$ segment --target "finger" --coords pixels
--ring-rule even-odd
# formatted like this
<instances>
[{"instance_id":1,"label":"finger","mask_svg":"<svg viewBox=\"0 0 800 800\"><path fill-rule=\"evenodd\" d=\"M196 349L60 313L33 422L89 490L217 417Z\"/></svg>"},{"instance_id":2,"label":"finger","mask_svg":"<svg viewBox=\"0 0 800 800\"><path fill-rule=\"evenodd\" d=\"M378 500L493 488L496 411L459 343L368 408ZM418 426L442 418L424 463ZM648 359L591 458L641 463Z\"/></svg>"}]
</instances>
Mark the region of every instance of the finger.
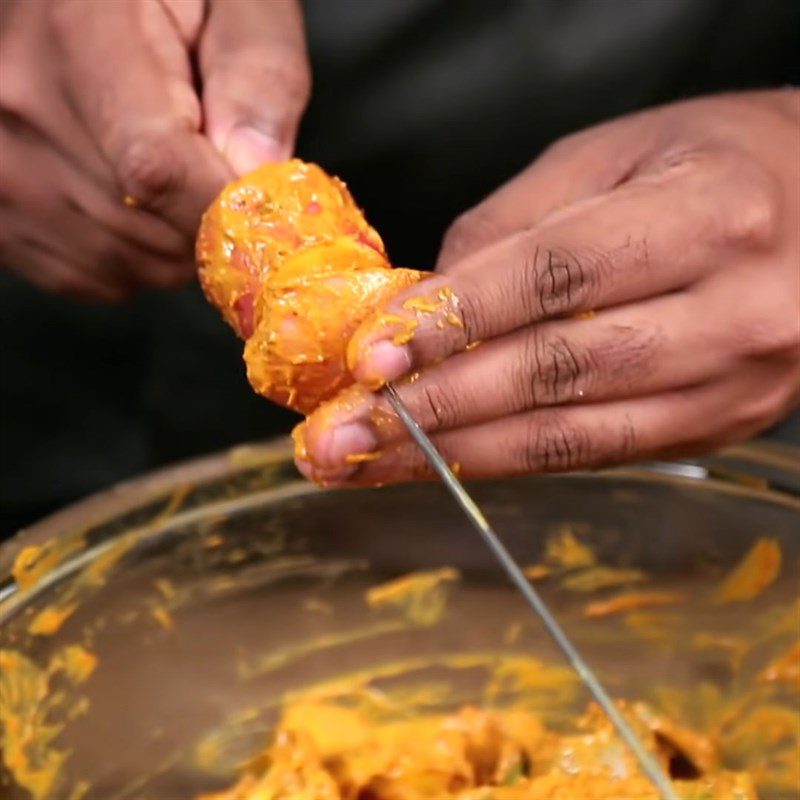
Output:
<instances>
[{"instance_id":1,"label":"finger","mask_svg":"<svg viewBox=\"0 0 800 800\"><path fill-rule=\"evenodd\" d=\"M138 288L174 288L185 283L195 275L195 267L191 257L184 252L177 256L169 256L138 245L106 228L74 207L68 207L57 210L58 224L53 226L47 241L50 248L64 260L79 267L89 278L110 286L119 286L122 296L129 296Z\"/></svg>"},{"instance_id":2,"label":"finger","mask_svg":"<svg viewBox=\"0 0 800 800\"><path fill-rule=\"evenodd\" d=\"M143 210L126 206L112 197L65 154L49 147L37 137L7 137L0 128L0 149L7 157L0 160L0 203L4 200L35 218L48 220L47 230L68 242L74 254L87 255L96 251L93 236L115 238L150 255L191 263L193 249L190 242L167 222ZM31 179L29 164L36 164L40 174L47 176L47 181Z\"/></svg>"},{"instance_id":3,"label":"finger","mask_svg":"<svg viewBox=\"0 0 800 800\"><path fill-rule=\"evenodd\" d=\"M546 406L605 401L645 395L686 387L721 376L733 368L740 353L725 346L731 334L724 322L726 309L714 309L703 293L690 294L681 292L644 303L611 309L594 317L541 323L486 343L476 350L458 354L396 386L403 400L419 424L429 432L460 428ZM308 418L305 439L309 458L320 467L333 470L362 454L377 452L408 436L384 395L354 390L327 403Z\"/></svg>"},{"instance_id":4,"label":"finger","mask_svg":"<svg viewBox=\"0 0 800 800\"><path fill-rule=\"evenodd\" d=\"M110 233L90 219L70 208L55 208L54 222L50 225L45 239L40 230L9 211L3 214L10 228L34 255L25 257L25 262L38 264L34 272L48 272L44 265L57 265L51 276L43 275L43 281L34 280L40 287L57 293L111 302L129 297L139 288L174 288L185 283L194 276L195 270L191 259L172 259L138 247Z\"/></svg>"},{"instance_id":5,"label":"finger","mask_svg":"<svg viewBox=\"0 0 800 800\"><path fill-rule=\"evenodd\" d=\"M107 257L100 261L100 271L106 267L122 267L127 278L137 288L173 289L182 286L192 280L196 274L196 267L192 259L172 259L152 254L123 242L117 241Z\"/></svg>"},{"instance_id":6,"label":"finger","mask_svg":"<svg viewBox=\"0 0 800 800\"><path fill-rule=\"evenodd\" d=\"M120 198L164 216L188 236L193 236L203 210L232 174L209 141L200 132L200 105L185 71L176 66L171 70L165 68L163 48L150 47L142 32L139 3L96 3L77 0L61 0L55 4L53 17L58 41L64 57L64 79L78 113L115 174Z\"/></svg>"},{"instance_id":7,"label":"finger","mask_svg":"<svg viewBox=\"0 0 800 800\"><path fill-rule=\"evenodd\" d=\"M0 54L0 131L13 141L31 141L55 151L79 167L84 176L89 176L100 185L107 188L113 186L113 179L105 162L89 138L62 91L59 59L42 58L42 46L31 45L46 34L50 5L46 3L27 3L23 14L10 14L9 21L2 26L3 34ZM0 144L1 162L11 161L7 142Z\"/></svg>"},{"instance_id":8,"label":"finger","mask_svg":"<svg viewBox=\"0 0 800 800\"><path fill-rule=\"evenodd\" d=\"M464 478L484 478L593 468L663 455L671 456L706 451L749 435L752 431L752 412L746 403L731 407L738 399L729 387L718 382L681 391L609 403L540 409L469 427L432 435L433 444ZM433 478L434 474L423 454L413 442L406 441L387 451L376 460L357 463L330 473L315 467L309 460L297 459L298 467L308 477L326 484L367 485Z\"/></svg>"},{"instance_id":9,"label":"finger","mask_svg":"<svg viewBox=\"0 0 800 800\"><path fill-rule=\"evenodd\" d=\"M163 219L143 209L126 206L113 200L95 186L76 179L69 183L61 184L69 187L68 203L100 230L133 248L137 248L143 253L170 261L193 263L191 241Z\"/></svg>"},{"instance_id":10,"label":"finger","mask_svg":"<svg viewBox=\"0 0 800 800\"><path fill-rule=\"evenodd\" d=\"M564 207L609 191L631 177L653 149L660 110L654 110L612 121L569 136L550 146L526 169L474 207L463 214L450 226L443 240L436 267L438 272L445 273L476 251L513 233L533 227L553 212Z\"/></svg>"},{"instance_id":11,"label":"finger","mask_svg":"<svg viewBox=\"0 0 800 800\"><path fill-rule=\"evenodd\" d=\"M66 296L76 299L107 303L120 302L130 295L131 287L123 284L116 280L104 280L91 274L82 266L67 259L51 250L43 243L31 237L21 237L12 245L3 247L2 255L4 265L45 292ZM5 214L0 214L0 222L6 224Z\"/></svg>"},{"instance_id":12,"label":"finger","mask_svg":"<svg viewBox=\"0 0 800 800\"><path fill-rule=\"evenodd\" d=\"M170 289L182 285L194 277L196 269L190 257L169 257L138 246L98 225L93 220L77 214L69 215L63 214L64 223L71 216L75 221L75 230L83 231L84 246L80 252L73 251L70 260L81 266L84 272L97 279L123 287L128 295L138 288ZM62 246L59 250L67 249Z\"/></svg>"},{"instance_id":13,"label":"finger","mask_svg":"<svg viewBox=\"0 0 800 800\"><path fill-rule=\"evenodd\" d=\"M46 250L54 260L80 270L92 284L101 284L108 289L118 288L117 295L126 296L139 287L171 288L188 281L195 273L190 247L177 231L153 215L113 203L87 176L82 175L60 154L24 141L6 141L8 157L0 170L0 201L8 206L4 214L8 230L37 243L38 250ZM50 181L31 181L23 166L35 162ZM66 195L54 187L66 187L70 194ZM42 218L48 221L46 226L41 225ZM5 138L0 134L0 147Z\"/></svg>"},{"instance_id":14,"label":"finger","mask_svg":"<svg viewBox=\"0 0 800 800\"><path fill-rule=\"evenodd\" d=\"M122 265L108 258L116 240L82 213L56 190L40 182L25 181L18 184L19 173L15 169L4 171L4 191L0 191L0 201L3 205L3 219L11 241L20 241L38 253L47 253L53 260L81 271L91 283L101 284L111 289L117 284L121 295L129 293L133 285ZM45 151L38 162L47 174L56 175L63 164L49 152ZM17 153L20 149L15 147L10 152ZM47 225L42 225L41 220L47 220Z\"/></svg>"},{"instance_id":15,"label":"finger","mask_svg":"<svg viewBox=\"0 0 800 800\"><path fill-rule=\"evenodd\" d=\"M365 322L352 338L348 350L348 365L358 381L372 387L443 359L470 346L542 320L572 315L683 289L718 267L734 250L724 247L730 238L732 246L739 232L731 220L738 220L736 182L716 165L677 173L661 181L630 184L590 201L576 212L532 230L513 235L476 253L451 274L435 277L396 296L382 313Z\"/></svg>"},{"instance_id":16,"label":"finger","mask_svg":"<svg viewBox=\"0 0 800 800\"><path fill-rule=\"evenodd\" d=\"M249 172L265 162L283 160L291 156L301 115L307 103L310 91L310 76L301 9L297 0L275 0L259 3L248 0L217 0L212 4L200 51L200 64L203 81L203 105L206 129L212 141L238 174Z\"/></svg>"}]
</instances>

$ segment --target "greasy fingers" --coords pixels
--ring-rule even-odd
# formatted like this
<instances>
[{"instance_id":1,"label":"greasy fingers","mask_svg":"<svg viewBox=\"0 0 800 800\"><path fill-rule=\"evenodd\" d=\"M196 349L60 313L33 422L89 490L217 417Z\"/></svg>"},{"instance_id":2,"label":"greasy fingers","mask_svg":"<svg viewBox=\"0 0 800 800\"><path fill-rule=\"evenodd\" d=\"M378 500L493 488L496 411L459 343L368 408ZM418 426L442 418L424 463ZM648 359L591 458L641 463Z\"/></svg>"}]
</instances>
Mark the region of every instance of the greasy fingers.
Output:
<instances>
[{"instance_id":1,"label":"greasy fingers","mask_svg":"<svg viewBox=\"0 0 800 800\"><path fill-rule=\"evenodd\" d=\"M429 466L381 395L366 391L394 379L407 407L467 478L592 467L648 457L701 452L748 437L774 423L800 403L800 205L797 146L800 92L708 98L653 112L663 126L618 185L598 194L599 182L586 181L572 202L536 217L543 177L533 168L484 204L474 217L478 224L474 253L468 245L444 273L395 297L383 315L362 325L349 345L348 363L363 387L347 391L312 414L298 433L297 463L304 474L324 483L358 485L432 477ZM521 210L528 181L534 226ZM570 187L555 186L554 196L570 197ZM638 117L618 124L639 131ZM600 146L603 159L614 151Z\"/></svg>"},{"instance_id":2,"label":"greasy fingers","mask_svg":"<svg viewBox=\"0 0 800 800\"><path fill-rule=\"evenodd\" d=\"M272 0L260 3L249 0L213 0L200 49L200 65L204 84L202 98L206 130L217 149L224 155L239 176L266 162L285 160L291 156L300 119L309 97L311 82L301 9L298 0Z\"/></svg>"},{"instance_id":3,"label":"greasy fingers","mask_svg":"<svg viewBox=\"0 0 800 800\"><path fill-rule=\"evenodd\" d=\"M699 386L685 390L604 403L538 409L431 435L434 445L461 476L475 479L603 467L645 458L685 456L712 449L751 435L775 409L776 397L770 392L768 402L745 401L744 388L729 383ZM330 468L309 458L308 444L311 434L307 427L301 432L305 450L295 455L300 472L321 484L356 486L431 479L436 475L415 443L405 438L378 452L378 457L352 458ZM724 420L724 425L716 425L714 420ZM731 420L731 401L735 419Z\"/></svg>"},{"instance_id":4,"label":"greasy fingers","mask_svg":"<svg viewBox=\"0 0 800 800\"><path fill-rule=\"evenodd\" d=\"M608 401L683 389L721 379L729 372L741 369L753 355L751 345L730 346L729 309L707 290L671 294L636 305L626 305L581 318L544 322L483 343L479 348L455 355L397 384L398 392L416 420L430 433L459 429L545 407ZM347 392L321 407L308 420L305 436L306 458L323 470L335 470L357 457L380 452L409 437L384 396L363 390ZM742 329L746 329L751 315L737 315Z\"/></svg>"},{"instance_id":5,"label":"greasy fingers","mask_svg":"<svg viewBox=\"0 0 800 800\"><path fill-rule=\"evenodd\" d=\"M358 245L350 248L340 245L320 246L306 255L330 266L329 274L321 273L318 267L310 273L299 263L304 257L288 258L280 272L265 281L258 295L255 328L245 346L244 354L248 379L255 390L273 401L306 415L354 382L345 364L345 344L362 321L401 289L418 281L421 274L412 270L388 268L384 263L374 263L378 257L372 249ZM340 259L347 262L347 268L337 268L335 262Z\"/></svg>"},{"instance_id":6,"label":"greasy fingers","mask_svg":"<svg viewBox=\"0 0 800 800\"><path fill-rule=\"evenodd\" d=\"M727 175L724 194L716 196L723 167L713 161L698 168L688 162L653 174L558 213L539 227L515 233L465 258L456 268L396 297L386 310L395 316L390 325L380 318L357 331L349 350L350 367L357 379L367 385L377 385L434 363L484 340L504 335L529 324L647 298L685 288L722 264L718 260L727 247L727 233L721 229L721 220L736 219L741 195L737 195L738 179ZM397 341L398 332L405 327L413 334L405 344Z\"/></svg>"}]
</instances>

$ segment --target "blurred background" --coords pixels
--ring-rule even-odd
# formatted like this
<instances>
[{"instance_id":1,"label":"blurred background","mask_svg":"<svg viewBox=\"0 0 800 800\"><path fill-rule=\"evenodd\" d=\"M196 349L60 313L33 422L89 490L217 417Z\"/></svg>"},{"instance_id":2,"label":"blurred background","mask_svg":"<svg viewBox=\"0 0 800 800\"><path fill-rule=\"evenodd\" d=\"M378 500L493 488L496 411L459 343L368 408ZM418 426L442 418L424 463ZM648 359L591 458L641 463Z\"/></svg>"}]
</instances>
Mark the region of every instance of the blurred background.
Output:
<instances>
[{"instance_id":1,"label":"blurred background","mask_svg":"<svg viewBox=\"0 0 800 800\"><path fill-rule=\"evenodd\" d=\"M604 119L695 94L800 83L800 3L793 0L338 0L306 0L305 7L315 87L298 143L298 154L343 177L387 243L394 264L422 268L434 262L441 236L453 218L518 171L555 139ZM297 418L254 395L244 376L240 343L193 285L179 291L143 294L123 306L102 307L46 296L3 270L0 274L0 320L2 339L2 473L0 481L0 538L73 500L160 465L288 431ZM796 416L771 434L800 444L800 427Z\"/></svg>"}]
</instances>

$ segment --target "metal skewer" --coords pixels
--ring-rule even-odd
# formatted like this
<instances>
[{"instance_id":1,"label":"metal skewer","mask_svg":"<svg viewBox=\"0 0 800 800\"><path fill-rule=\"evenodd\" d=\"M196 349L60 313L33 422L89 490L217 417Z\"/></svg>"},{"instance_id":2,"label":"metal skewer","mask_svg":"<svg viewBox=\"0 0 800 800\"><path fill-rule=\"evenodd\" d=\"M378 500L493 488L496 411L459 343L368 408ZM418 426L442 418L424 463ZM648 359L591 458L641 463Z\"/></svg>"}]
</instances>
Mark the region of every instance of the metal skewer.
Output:
<instances>
[{"instance_id":1,"label":"metal skewer","mask_svg":"<svg viewBox=\"0 0 800 800\"><path fill-rule=\"evenodd\" d=\"M429 438L410 413L392 385L387 383L384 393L401 420L470 521L500 562L508 576L544 624L548 632L637 759L646 775L658 790L663 800L680 800L668 777L621 714L599 680L572 643L537 591L527 579L519 566L493 530L485 517Z\"/></svg>"}]
</instances>

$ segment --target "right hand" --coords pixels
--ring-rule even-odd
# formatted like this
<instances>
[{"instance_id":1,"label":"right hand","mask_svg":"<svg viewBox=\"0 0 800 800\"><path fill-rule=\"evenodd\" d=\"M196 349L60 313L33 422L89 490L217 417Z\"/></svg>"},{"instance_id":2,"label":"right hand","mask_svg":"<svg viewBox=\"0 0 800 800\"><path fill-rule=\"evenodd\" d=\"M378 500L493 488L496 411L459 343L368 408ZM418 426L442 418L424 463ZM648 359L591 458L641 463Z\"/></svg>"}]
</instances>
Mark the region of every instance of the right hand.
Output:
<instances>
[{"instance_id":1,"label":"right hand","mask_svg":"<svg viewBox=\"0 0 800 800\"><path fill-rule=\"evenodd\" d=\"M125 0L121 3L92 0L4 0L0 20L0 262L45 290L99 301L119 301L141 287L171 287L194 275L193 244L201 213L227 181L265 161L285 159L292 153L297 126L310 89L301 13L297 0L211 0L207 13L205 0ZM199 75L192 73L196 55Z\"/></svg>"}]
</instances>

